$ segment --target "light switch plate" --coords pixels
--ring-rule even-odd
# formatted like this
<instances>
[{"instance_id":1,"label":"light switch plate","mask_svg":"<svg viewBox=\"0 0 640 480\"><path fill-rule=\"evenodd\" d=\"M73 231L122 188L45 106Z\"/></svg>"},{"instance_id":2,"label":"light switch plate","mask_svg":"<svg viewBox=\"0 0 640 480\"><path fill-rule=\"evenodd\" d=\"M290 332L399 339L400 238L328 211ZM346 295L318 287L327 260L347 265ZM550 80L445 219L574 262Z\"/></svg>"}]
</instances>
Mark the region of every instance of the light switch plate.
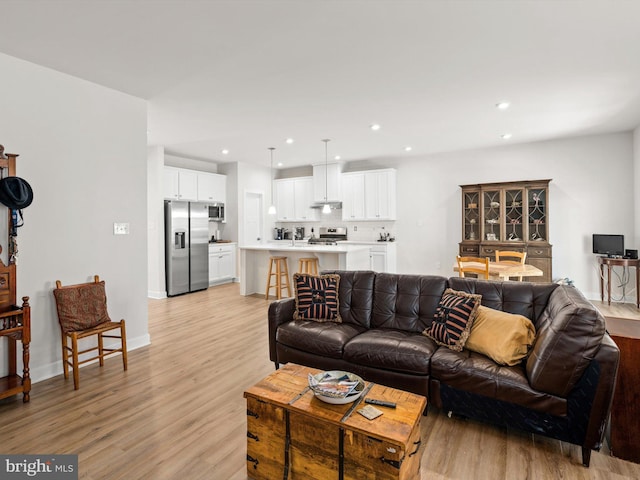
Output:
<instances>
[{"instance_id":1,"label":"light switch plate","mask_svg":"<svg viewBox=\"0 0 640 480\"><path fill-rule=\"evenodd\" d=\"M117 223L117 222L113 224L113 231L114 235L128 235L129 233L129 223Z\"/></svg>"}]
</instances>

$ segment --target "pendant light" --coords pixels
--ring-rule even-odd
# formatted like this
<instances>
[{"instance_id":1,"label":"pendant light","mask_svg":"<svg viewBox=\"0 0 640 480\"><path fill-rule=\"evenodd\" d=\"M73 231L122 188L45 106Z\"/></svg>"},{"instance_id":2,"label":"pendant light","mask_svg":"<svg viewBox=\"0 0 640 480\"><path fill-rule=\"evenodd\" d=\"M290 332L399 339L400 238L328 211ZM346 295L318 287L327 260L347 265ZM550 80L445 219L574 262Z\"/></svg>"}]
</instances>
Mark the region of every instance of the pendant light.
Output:
<instances>
[{"instance_id":1,"label":"pendant light","mask_svg":"<svg viewBox=\"0 0 640 480\"><path fill-rule=\"evenodd\" d=\"M271 179L271 204L269 208L268 209L268 214L271 215L275 215L276 213L276 208L273 199L273 152L275 149L275 147L269 147L271 160L271 167L270 171Z\"/></svg>"},{"instance_id":2,"label":"pendant light","mask_svg":"<svg viewBox=\"0 0 640 480\"><path fill-rule=\"evenodd\" d=\"M322 209L322 214L328 214L331 212L331 208L328 202L328 159L327 151L329 139L325 139L321 140L325 143L325 195L324 199L325 203Z\"/></svg>"}]
</instances>

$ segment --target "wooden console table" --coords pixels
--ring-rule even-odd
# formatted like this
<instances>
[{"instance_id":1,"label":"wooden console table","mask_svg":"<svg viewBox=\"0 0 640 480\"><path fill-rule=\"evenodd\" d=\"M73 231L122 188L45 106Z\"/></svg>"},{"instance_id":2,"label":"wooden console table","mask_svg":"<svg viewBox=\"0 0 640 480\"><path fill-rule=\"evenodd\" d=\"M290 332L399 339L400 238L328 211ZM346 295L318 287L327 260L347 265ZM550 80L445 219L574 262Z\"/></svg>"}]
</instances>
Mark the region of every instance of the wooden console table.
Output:
<instances>
[{"instance_id":1,"label":"wooden console table","mask_svg":"<svg viewBox=\"0 0 640 480\"><path fill-rule=\"evenodd\" d=\"M611 305L611 270L613 266L631 267L635 267L636 271L636 304L637 308L640 308L640 259L629 259L604 257L600 256L598 260L600 267L600 285L601 301L604 302L604 279L605 265L607 268L607 295L608 305Z\"/></svg>"}]
</instances>

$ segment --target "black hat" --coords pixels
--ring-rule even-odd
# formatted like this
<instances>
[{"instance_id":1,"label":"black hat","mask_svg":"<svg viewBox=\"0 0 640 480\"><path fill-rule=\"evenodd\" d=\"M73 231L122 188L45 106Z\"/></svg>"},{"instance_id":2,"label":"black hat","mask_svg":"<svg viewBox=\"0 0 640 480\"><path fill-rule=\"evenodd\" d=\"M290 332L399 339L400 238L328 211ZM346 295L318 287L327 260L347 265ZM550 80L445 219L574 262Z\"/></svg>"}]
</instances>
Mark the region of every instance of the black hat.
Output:
<instances>
[{"instance_id":1,"label":"black hat","mask_svg":"<svg viewBox=\"0 0 640 480\"><path fill-rule=\"evenodd\" d=\"M20 209L25 208L31 204L33 199L33 192L31 187L27 181L19 177L13 176L9 176L0 180L0 202L11 209Z\"/></svg>"}]
</instances>

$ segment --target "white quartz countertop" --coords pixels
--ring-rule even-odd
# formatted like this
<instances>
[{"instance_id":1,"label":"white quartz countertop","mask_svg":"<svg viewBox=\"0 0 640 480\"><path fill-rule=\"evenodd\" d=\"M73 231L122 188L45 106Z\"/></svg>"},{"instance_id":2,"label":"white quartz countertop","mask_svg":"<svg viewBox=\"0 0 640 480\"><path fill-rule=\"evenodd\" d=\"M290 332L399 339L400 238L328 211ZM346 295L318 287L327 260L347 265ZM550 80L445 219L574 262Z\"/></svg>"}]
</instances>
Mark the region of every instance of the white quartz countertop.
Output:
<instances>
[{"instance_id":1,"label":"white quartz countertop","mask_svg":"<svg viewBox=\"0 0 640 480\"><path fill-rule=\"evenodd\" d=\"M274 251L297 252L326 253L347 253L357 251L368 248L366 245L346 244L342 242L337 245L316 245L303 243L299 243L294 246L290 245L276 244L250 245L238 247L242 250Z\"/></svg>"},{"instance_id":2,"label":"white quartz countertop","mask_svg":"<svg viewBox=\"0 0 640 480\"><path fill-rule=\"evenodd\" d=\"M343 241L339 241L338 244L355 245L386 245L388 244L395 243L395 241L392 242L388 241L369 241L345 240Z\"/></svg>"}]
</instances>

